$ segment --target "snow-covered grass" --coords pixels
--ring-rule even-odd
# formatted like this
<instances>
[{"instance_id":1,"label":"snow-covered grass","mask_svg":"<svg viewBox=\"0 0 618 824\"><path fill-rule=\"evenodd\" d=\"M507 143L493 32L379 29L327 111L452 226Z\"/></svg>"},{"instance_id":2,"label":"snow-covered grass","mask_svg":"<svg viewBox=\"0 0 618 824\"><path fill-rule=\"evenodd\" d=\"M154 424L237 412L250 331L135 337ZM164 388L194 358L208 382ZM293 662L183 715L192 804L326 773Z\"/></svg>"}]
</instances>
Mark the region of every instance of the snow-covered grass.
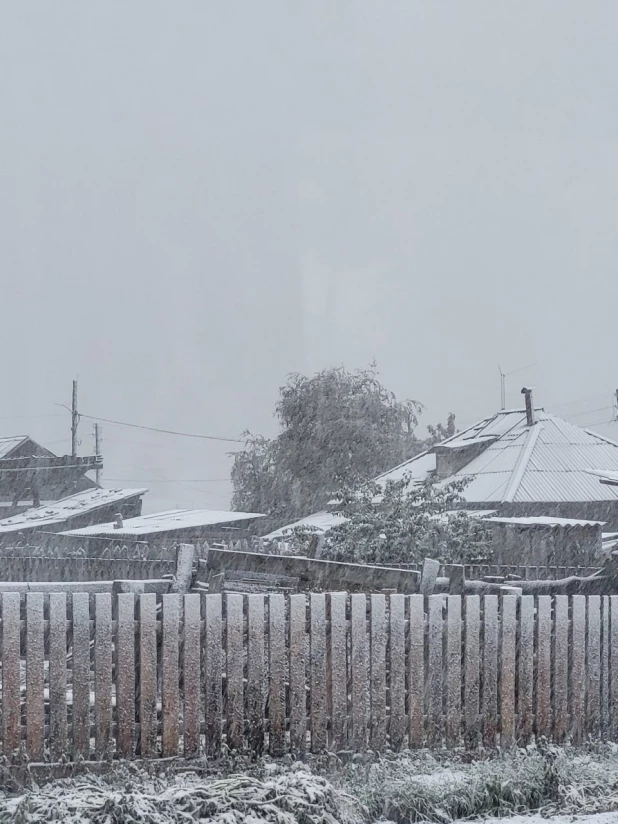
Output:
<instances>
[{"instance_id":1,"label":"snow-covered grass","mask_svg":"<svg viewBox=\"0 0 618 824\"><path fill-rule=\"evenodd\" d=\"M364 824L367 814L356 801L337 789L325 778L301 769L266 773L259 777L246 774L204 778L191 774L155 778L119 771L104 778L89 776L54 782L20 795L0 799L0 824L30 824L36 822L62 822L69 824L182 824L193 822L211 822L215 824Z\"/></svg>"},{"instance_id":2,"label":"snow-covered grass","mask_svg":"<svg viewBox=\"0 0 618 824\"><path fill-rule=\"evenodd\" d=\"M84 775L13 793L0 794L0 824L61 821L65 824L175 824L207 821L216 824L369 824L373 822L438 822L442 824L464 818L524 815L512 824L539 824L540 817L582 815L588 813L611 813L594 824L618 822L618 774L618 749L609 746L586 753L565 749L531 749L469 762L463 754L437 757L428 753L409 753L373 761L356 758L351 763L334 765L334 759L315 759L307 763L273 762L245 763L240 759L215 768L212 763L197 764L202 772L160 773L153 766L148 773L134 766L118 767L106 777Z\"/></svg>"},{"instance_id":3,"label":"snow-covered grass","mask_svg":"<svg viewBox=\"0 0 618 824\"><path fill-rule=\"evenodd\" d=\"M507 816L541 810L545 816L557 812L569 814L618 811L618 750L608 747L584 754L575 750L546 748L519 751L470 763L459 762L451 756L450 760L440 760L428 753L404 755L394 759L383 759L371 765L349 765L337 780L366 807L372 820L449 822L458 819L482 816Z\"/></svg>"}]
</instances>

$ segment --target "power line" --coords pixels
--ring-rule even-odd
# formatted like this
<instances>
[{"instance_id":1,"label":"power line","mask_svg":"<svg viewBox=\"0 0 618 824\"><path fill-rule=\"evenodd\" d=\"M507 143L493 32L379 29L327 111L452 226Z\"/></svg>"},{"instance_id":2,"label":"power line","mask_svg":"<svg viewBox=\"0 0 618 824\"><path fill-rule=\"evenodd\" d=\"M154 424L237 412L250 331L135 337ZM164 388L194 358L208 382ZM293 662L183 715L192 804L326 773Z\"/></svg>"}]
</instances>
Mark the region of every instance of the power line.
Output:
<instances>
[{"instance_id":1,"label":"power line","mask_svg":"<svg viewBox=\"0 0 618 824\"><path fill-rule=\"evenodd\" d=\"M108 419L102 417L86 415L80 412L80 417L95 421L103 422L114 425L150 431L165 434L207 440L232 443L245 443L240 439L236 439L214 436L169 430L131 423Z\"/></svg>"},{"instance_id":2,"label":"power line","mask_svg":"<svg viewBox=\"0 0 618 824\"><path fill-rule=\"evenodd\" d=\"M210 483L229 482L230 478L200 479L169 479L159 478L151 479L138 478L140 479L132 478L109 478L106 480L116 482L120 481L129 482L158 483Z\"/></svg>"},{"instance_id":3,"label":"power line","mask_svg":"<svg viewBox=\"0 0 618 824\"><path fill-rule=\"evenodd\" d=\"M599 412L604 411L612 410L615 408L612 406L608 406L604 407L591 410L587 410L582 412L566 415L564 417L571 418L582 417Z\"/></svg>"}]
</instances>

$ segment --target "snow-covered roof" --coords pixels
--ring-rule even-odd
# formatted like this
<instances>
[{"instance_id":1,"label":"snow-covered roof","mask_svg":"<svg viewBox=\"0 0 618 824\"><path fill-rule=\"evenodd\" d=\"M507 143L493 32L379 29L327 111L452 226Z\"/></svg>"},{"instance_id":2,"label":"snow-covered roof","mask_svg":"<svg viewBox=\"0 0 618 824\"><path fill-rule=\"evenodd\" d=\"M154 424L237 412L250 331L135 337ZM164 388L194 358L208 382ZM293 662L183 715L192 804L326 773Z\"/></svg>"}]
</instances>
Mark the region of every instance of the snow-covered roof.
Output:
<instances>
[{"instance_id":1,"label":"snow-covered roof","mask_svg":"<svg viewBox=\"0 0 618 824\"><path fill-rule=\"evenodd\" d=\"M598 470L591 469L587 470L588 474L595 476L599 479L602 484L613 485L618 486L618 471L606 470Z\"/></svg>"},{"instance_id":2,"label":"snow-covered roof","mask_svg":"<svg viewBox=\"0 0 618 824\"><path fill-rule=\"evenodd\" d=\"M189 529L196 529L265 517L261 514L228 511L200 510L187 510L177 509L123 520L122 527L116 528L113 522L102 524L98 524L83 528L65 531L62 535L77 536L104 536L111 535L129 537L171 532Z\"/></svg>"},{"instance_id":3,"label":"snow-covered roof","mask_svg":"<svg viewBox=\"0 0 618 824\"><path fill-rule=\"evenodd\" d=\"M264 540L272 540L285 537L298 528L310 529L318 534L323 534L334 527L346 522L346 518L338 513L325 510L308 516L274 531L268 535L264 536Z\"/></svg>"},{"instance_id":4,"label":"snow-covered roof","mask_svg":"<svg viewBox=\"0 0 618 824\"><path fill-rule=\"evenodd\" d=\"M37 529L45 526L60 525L72 519L95 511L101 508L132 498L144 495L148 490L144 488L134 489L105 489L97 488L87 490L59 500L48 506L46 505L28 509L20 514L0 520L0 535L8 533L14 533L29 529Z\"/></svg>"},{"instance_id":5,"label":"snow-covered roof","mask_svg":"<svg viewBox=\"0 0 618 824\"><path fill-rule=\"evenodd\" d=\"M490 517L485 520L494 523L509 525L537 527L536 526L555 528L586 527L602 527L606 522L577 519L573 519L545 516L532 516L530 517Z\"/></svg>"},{"instance_id":6,"label":"snow-covered roof","mask_svg":"<svg viewBox=\"0 0 618 824\"><path fill-rule=\"evenodd\" d=\"M600 484L590 473L591 469L609 477L615 472L618 477L618 444L591 431L582 429L538 408L535 412L536 423L528 427L525 410L512 410L499 412L440 444L441 451L454 442L459 450L467 445L477 447L471 460L447 480L470 479L462 495L469 503L543 503L609 501L618 500L618 487ZM429 450L375 479L383 485L389 480L399 480L409 473L413 481L423 481L436 472L436 454ZM479 455L478 448L482 440L491 441Z\"/></svg>"},{"instance_id":7,"label":"snow-covered roof","mask_svg":"<svg viewBox=\"0 0 618 824\"><path fill-rule=\"evenodd\" d=\"M29 439L29 437L24 435L19 436L10 436L0 437L0 459L7 457L14 450L23 443Z\"/></svg>"}]
</instances>

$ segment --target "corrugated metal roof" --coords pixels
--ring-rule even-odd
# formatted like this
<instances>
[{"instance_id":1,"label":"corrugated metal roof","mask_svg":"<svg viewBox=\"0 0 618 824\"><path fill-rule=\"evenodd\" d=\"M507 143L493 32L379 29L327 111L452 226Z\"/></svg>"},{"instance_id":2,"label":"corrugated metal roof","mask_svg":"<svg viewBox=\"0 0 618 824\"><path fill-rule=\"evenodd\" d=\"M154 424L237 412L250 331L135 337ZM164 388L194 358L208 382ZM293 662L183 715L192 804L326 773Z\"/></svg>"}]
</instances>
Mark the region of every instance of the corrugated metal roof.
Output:
<instances>
[{"instance_id":1,"label":"corrugated metal roof","mask_svg":"<svg viewBox=\"0 0 618 824\"><path fill-rule=\"evenodd\" d=\"M63 532L62 535L79 536L93 536L114 535L120 537L127 537L172 532L180 530L213 526L265 517L261 514L227 511L201 510L182 510L178 509L124 520L122 527L116 529L113 523L98 524L83 528Z\"/></svg>"},{"instance_id":2,"label":"corrugated metal roof","mask_svg":"<svg viewBox=\"0 0 618 824\"><path fill-rule=\"evenodd\" d=\"M618 471L604 470L595 470L587 469L588 474L592 475L599 479L601 483L609 485L618 485Z\"/></svg>"},{"instance_id":3,"label":"corrugated metal roof","mask_svg":"<svg viewBox=\"0 0 618 824\"><path fill-rule=\"evenodd\" d=\"M97 488L78 493L55 502L50 506L42 506L29 509L18 515L0 520L0 534L14 533L29 529L37 529L42 527L61 524L71 519L115 503L135 497L144 495L148 490L144 488L136 489L103 489Z\"/></svg>"},{"instance_id":4,"label":"corrugated metal roof","mask_svg":"<svg viewBox=\"0 0 618 824\"><path fill-rule=\"evenodd\" d=\"M28 436L20 435L22 436L14 436L0 437L0 459L7 457L11 452L25 441L28 440Z\"/></svg>"},{"instance_id":5,"label":"corrugated metal roof","mask_svg":"<svg viewBox=\"0 0 618 824\"><path fill-rule=\"evenodd\" d=\"M606 522L543 516L531 516L529 517L491 517L484 519L490 522L499 524L535 527L567 528L574 527L602 527Z\"/></svg>"},{"instance_id":6,"label":"corrugated metal roof","mask_svg":"<svg viewBox=\"0 0 618 824\"><path fill-rule=\"evenodd\" d=\"M618 486L602 485L587 470L599 470L609 478L615 473L618 484L618 445L599 435L571 424L537 408L535 425L531 428L527 425L525 410L504 411L485 419L441 444L472 442L478 444L484 437L500 436L448 480L465 477L470 480L463 494L470 503L501 503L507 498L514 503L546 502L551 503L568 503L618 500ZM436 472L436 455L430 452L416 457L379 477L376 481L398 480L409 474L413 480L425 480ZM532 439L529 434L536 431L536 436Z\"/></svg>"}]
</instances>

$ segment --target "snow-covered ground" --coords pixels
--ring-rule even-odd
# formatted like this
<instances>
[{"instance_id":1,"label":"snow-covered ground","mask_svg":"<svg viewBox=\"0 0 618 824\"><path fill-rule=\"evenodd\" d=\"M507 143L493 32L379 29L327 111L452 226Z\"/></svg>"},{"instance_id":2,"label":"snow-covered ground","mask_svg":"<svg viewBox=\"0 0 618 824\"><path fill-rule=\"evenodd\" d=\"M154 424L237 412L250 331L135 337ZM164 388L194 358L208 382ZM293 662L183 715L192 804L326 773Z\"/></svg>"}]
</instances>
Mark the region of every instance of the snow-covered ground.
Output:
<instances>
[{"instance_id":1,"label":"snow-covered ground","mask_svg":"<svg viewBox=\"0 0 618 824\"><path fill-rule=\"evenodd\" d=\"M558 816L549 818L538 815L519 816L508 818L492 818L483 820L483 824L618 824L618 812L611 812L580 816Z\"/></svg>"}]
</instances>

